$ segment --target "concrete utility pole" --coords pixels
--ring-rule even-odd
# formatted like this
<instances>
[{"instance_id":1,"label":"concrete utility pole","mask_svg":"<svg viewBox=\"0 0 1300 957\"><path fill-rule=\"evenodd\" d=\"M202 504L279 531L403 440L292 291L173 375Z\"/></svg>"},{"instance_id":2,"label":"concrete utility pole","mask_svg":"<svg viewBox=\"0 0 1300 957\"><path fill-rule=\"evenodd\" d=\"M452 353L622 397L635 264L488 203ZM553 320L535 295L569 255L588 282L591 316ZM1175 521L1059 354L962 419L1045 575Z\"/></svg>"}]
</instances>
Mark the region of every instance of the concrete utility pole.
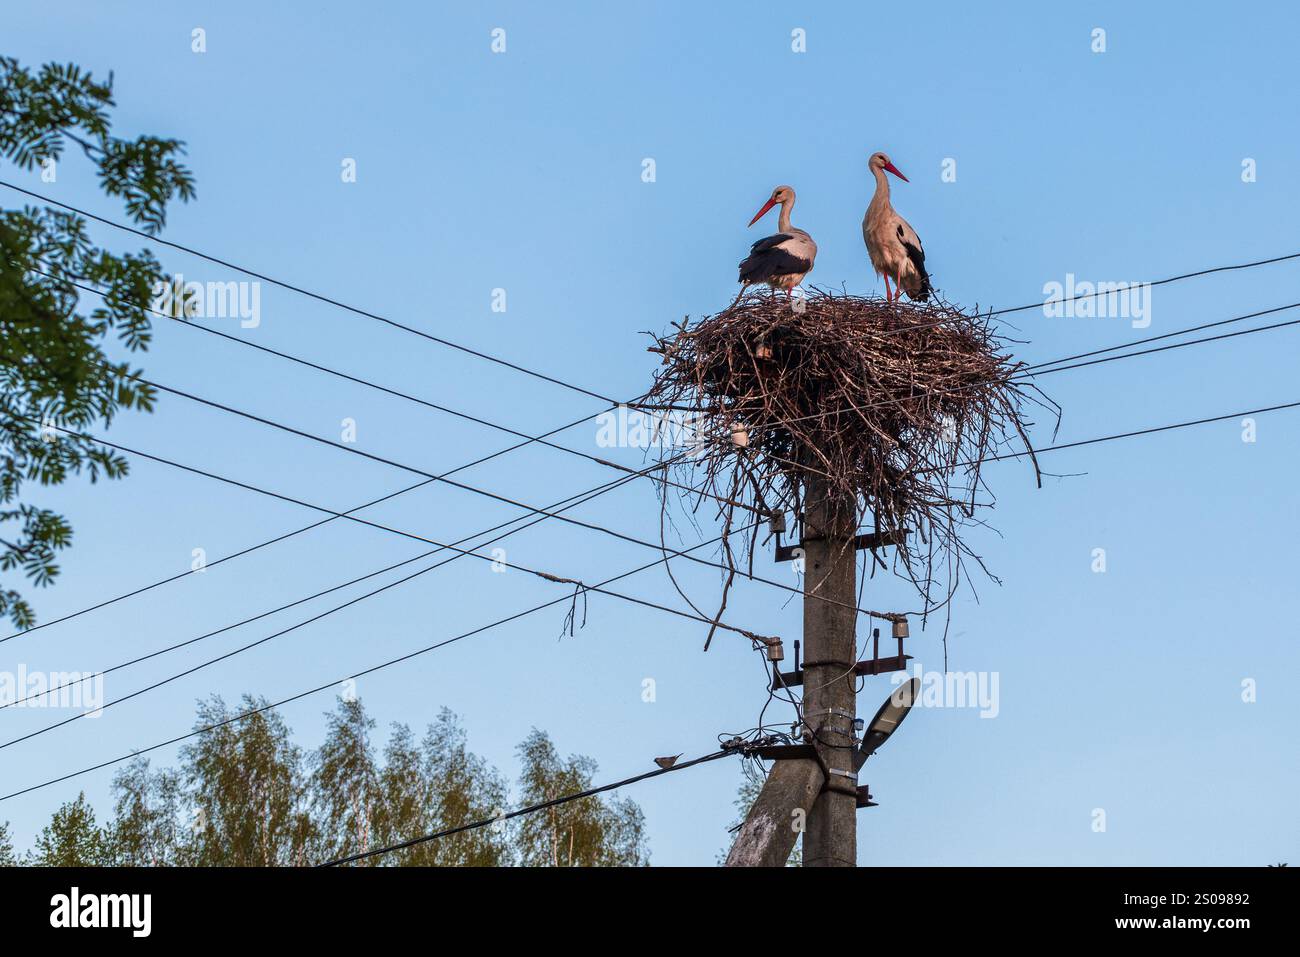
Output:
<instances>
[{"instance_id":1,"label":"concrete utility pole","mask_svg":"<svg viewBox=\"0 0 1300 957\"><path fill-rule=\"evenodd\" d=\"M803 863L805 867L856 866L857 781L853 747L856 698L854 667L856 663L856 502L835 496L825 479L810 471L804 481L804 621L803 704L805 724L815 732L813 740L829 773L808 814L803 843Z\"/></svg>"},{"instance_id":2,"label":"concrete utility pole","mask_svg":"<svg viewBox=\"0 0 1300 957\"><path fill-rule=\"evenodd\" d=\"M811 472L804 482L804 659L802 675L805 742L815 747L821 760L799 757L776 760L725 861L728 866L785 866L798 834L797 824L804 821L803 866L856 866L857 771L864 758L854 748L856 636L856 502L834 499L825 480Z\"/></svg>"}]
</instances>

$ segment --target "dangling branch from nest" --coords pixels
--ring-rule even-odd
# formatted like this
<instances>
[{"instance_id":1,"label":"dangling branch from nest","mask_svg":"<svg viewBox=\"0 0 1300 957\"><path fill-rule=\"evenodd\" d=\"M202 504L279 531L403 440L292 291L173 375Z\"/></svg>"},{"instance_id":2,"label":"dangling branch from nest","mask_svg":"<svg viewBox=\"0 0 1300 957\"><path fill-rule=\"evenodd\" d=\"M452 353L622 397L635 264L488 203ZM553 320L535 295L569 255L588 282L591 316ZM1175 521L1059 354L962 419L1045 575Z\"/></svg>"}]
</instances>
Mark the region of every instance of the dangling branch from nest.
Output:
<instances>
[{"instance_id":1,"label":"dangling branch from nest","mask_svg":"<svg viewBox=\"0 0 1300 957\"><path fill-rule=\"evenodd\" d=\"M561 628L560 638L566 634L574 638L577 627L586 628L588 605L588 589L581 582L573 581L575 589L570 601L569 607ZM581 625L577 625L577 615L579 598L582 603Z\"/></svg>"},{"instance_id":2,"label":"dangling branch from nest","mask_svg":"<svg viewBox=\"0 0 1300 957\"><path fill-rule=\"evenodd\" d=\"M691 426L709 453L672 466L695 493L688 495L694 511L706 500L716 501L724 528L750 527L741 548L751 566L761 527L745 522L731 524L737 507L758 515L804 514L805 479L816 476L832 498L881 535L900 538L893 569L913 584L928 613L948 601L968 559L983 567L961 535L993 501L981 473L982 460L1012 448L1027 453L1039 484L1042 478L1027 435L1026 406L1033 404L1057 412L1054 402L1023 381L1024 365L1011 358L1008 341L996 335L987 316L968 314L946 303L912 304L815 291L802 300L769 293L747 295L720 313L677 325L650 348L664 358L644 405L692 415ZM722 602L740 564L729 535L724 537L726 574Z\"/></svg>"}]
</instances>

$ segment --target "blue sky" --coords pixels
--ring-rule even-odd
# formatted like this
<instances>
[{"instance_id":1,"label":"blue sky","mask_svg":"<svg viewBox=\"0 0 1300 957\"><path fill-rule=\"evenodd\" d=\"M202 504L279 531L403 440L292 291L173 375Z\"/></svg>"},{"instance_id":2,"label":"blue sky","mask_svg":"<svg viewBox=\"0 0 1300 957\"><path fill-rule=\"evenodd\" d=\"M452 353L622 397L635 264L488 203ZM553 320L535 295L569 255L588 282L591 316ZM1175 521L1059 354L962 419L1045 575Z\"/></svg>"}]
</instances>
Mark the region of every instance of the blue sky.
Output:
<instances>
[{"instance_id":1,"label":"blue sky","mask_svg":"<svg viewBox=\"0 0 1300 957\"><path fill-rule=\"evenodd\" d=\"M609 395L638 395L655 369L642 332L722 307L734 293L735 265L759 233L744 226L778 182L799 190L794 218L821 246L813 283L876 293L858 227L872 188L865 159L882 148L910 178L892 197L923 238L936 284L953 302L998 308L1039 300L1048 281L1142 280L1297 251L1300 157L1291 44L1300 15L1280 2L1225 16L1223 5L1007 4L996 12L962 4L461 4L290 4L6 3L3 52L33 66L53 59L116 75L116 131L184 138L200 198L173 210L166 236ZM1042 490L1021 462L987 469L999 507L972 543L1000 578L957 601L948 652L954 670L998 672L1001 708L995 720L958 708L919 710L864 773L881 806L861 813L862 864L1260 864L1295 857L1299 647L1294 556L1300 419L1286 411L1257 419L1257 442L1244 443L1239 421L1051 454ZM751 727L763 699L761 670L744 643L719 637L706 655L695 623L594 596L586 629L560 641L558 613L530 618L361 680L358 691L377 720L424 726L444 704L462 715L472 747L514 776L514 747L534 725L600 763L602 780L645 770L654 755L711 750L716 733ZM557 596L553 585L466 559L142 698L0 753L5 785L24 786L188 730L200 695L282 697ZM341 522L86 617L0 646L0 669L96 670L420 553L419 543ZM78 534L57 587L35 595L47 619L187 568L194 548L221 555L313 521L314 513L142 461L124 482L41 491L39 501L66 511ZM437 472L509 444L509 438L165 323L144 363L153 378L332 439L353 418L359 449ZM531 433L598 411L599 403L264 284L258 329L219 328ZM1296 331L1283 330L1048 377L1042 385L1064 409L1061 442L1298 400ZM416 476L167 397L154 415L120 419L113 440L333 507L349 507L416 481ZM1020 356L1032 363L1294 301L1300 265L1293 262L1156 288L1147 330L1120 319L1047 319L1034 310L1006 317ZM727 760L636 787L656 864L710 864L724 844L740 767ZM589 581L653 558L636 546L549 521L509 542L508 560ZM460 476L493 492L544 505L614 477L594 464L533 447ZM374 520L451 541L518 512L445 486L418 491L373 510ZM103 770L0 806L24 847L57 804L82 790L106 813L111 773ZM574 513L644 539L657 536L658 508L650 486L637 482ZM106 678L110 698L276 629L263 622ZM730 602L731 622L795 637L799 602L763 585L744 585ZM52 186L5 166L5 177L120 220L71 154ZM304 745L319 743L329 694L284 709ZM177 252L159 252L166 267L195 280L243 278ZM877 577L863 601L870 607L913 607L904 585ZM942 668L940 630L915 631L909 650L926 669ZM5 739L64 715L36 709L0 714ZM678 575L701 603L717 594L716 576L685 566ZM626 581L627 591L661 600L672 592L661 571ZM867 682L858 710L870 714L891 688L884 677ZM570 446L597 453L594 426L565 433ZM137 245L106 229L95 234L119 250ZM491 30L506 30L506 53L491 53ZM207 53L191 52L193 28L206 30ZM357 182L341 182L343 159L356 159ZM1093 549L1106 549L1107 572L1092 572ZM806 31L806 53L791 51L792 30ZM1106 29L1106 53L1091 52L1096 27ZM656 680L657 701L641 701L644 678ZM507 290L507 312L490 309L496 288ZM940 180L945 159L956 160L956 182Z\"/></svg>"}]
</instances>

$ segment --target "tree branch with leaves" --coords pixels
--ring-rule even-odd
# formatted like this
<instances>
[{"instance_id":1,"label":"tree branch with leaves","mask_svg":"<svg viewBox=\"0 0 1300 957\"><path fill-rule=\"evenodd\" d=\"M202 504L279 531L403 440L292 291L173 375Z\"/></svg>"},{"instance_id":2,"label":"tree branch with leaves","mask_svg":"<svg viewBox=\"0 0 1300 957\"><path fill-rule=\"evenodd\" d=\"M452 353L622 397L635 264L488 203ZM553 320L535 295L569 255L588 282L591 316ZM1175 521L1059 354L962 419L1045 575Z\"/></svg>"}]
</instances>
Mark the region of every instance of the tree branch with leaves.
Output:
<instances>
[{"instance_id":1,"label":"tree branch with leaves","mask_svg":"<svg viewBox=\"0 0 1300 957\"><path fill-rule=\"evenodd\" d=\"M28 205L0 210L0 576L16 572L39 587L53 583L59 572L55 554L72 543L73 531L65 517L24 499L27 484L57 486L74 474L86 474L92 482L126 475L127 460L79 434L96 425L108 426L122 410L152 411L155 391L129 377L142 371L110 358L105 348L114 339L129 353L146 351L152 334L148 304L155 291L171 281L150 252L116 254L94 244L81 217L61 209ZM69 144L89 163L105 195L121 199L130 220L147 233L156 234L164 227L169 202L194 198L194 178L178 158L185 152L179 140L144 135L130 140L112 135L109 111L114 105L111 75L102 83L75 65L47 64L34 73L11 58L0 57L0 171L9 165L28 172L40 167L43 178L52 180ZM37 618L28 600L7 582L0 584L0 614L22 630L33 626ZM88 307L69 280L98 287L105 295Z\"/></svg>"}]
</instances>

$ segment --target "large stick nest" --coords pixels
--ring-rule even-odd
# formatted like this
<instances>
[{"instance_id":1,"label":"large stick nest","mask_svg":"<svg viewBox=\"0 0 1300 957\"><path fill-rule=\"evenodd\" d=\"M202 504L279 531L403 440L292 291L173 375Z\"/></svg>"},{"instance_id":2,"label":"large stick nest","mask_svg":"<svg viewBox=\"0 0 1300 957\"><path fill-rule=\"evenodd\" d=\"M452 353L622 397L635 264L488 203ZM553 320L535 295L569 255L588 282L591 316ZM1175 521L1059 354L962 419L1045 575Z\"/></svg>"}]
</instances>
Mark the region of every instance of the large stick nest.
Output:
<instances>
[{"instance_id":1,"label":"large stick nest","mask_svg":"<svg viewBox=\"0 0 1300 957\"><path fill-rule=\"evenodd\" d=\"M913 304L814 291L805 298L769 293L747 295L720 313L679 325L672 334L655 338L664 362L645 401L646 407L686 414L695 433L707 443L708 453L678 461L699 501L720 501L726 529L732 528L736 507L753 509L758 515L801 514L806 479L816 476L841 507L852 507L858 522L907 540L896 552L895 569L915 583L929 609L952 595L966 559L980 559L963 544L961 531L993 502L980 476L983 461L1009 451L1026 453L1038 476L1023 412L1028 402L1051 404L1034 388L1022 388L1022 369L985 316L967 314L945 303ZM945 595L932 594L941 567ZM757 527L748 541L751 562Z\"/></svg>"}]
</instances>

